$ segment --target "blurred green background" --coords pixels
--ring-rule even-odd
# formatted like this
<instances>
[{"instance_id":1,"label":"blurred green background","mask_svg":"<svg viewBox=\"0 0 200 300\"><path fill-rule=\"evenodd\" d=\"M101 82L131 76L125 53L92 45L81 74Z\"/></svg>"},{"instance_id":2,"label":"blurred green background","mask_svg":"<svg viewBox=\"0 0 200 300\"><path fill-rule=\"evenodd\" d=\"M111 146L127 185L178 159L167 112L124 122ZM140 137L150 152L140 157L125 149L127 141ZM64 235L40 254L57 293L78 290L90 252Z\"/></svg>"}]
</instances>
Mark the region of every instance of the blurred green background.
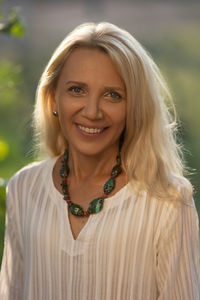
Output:
<instances>
[{"instance_id":1,"label":"blurred green background","mask_svg":"<svg viewBox=\"0 0 200 300\"><path fill-rule=\"evenodd\" d=\"M0 32L0 143L0 262L2 257L5 215L5 188L7 180L21 167L34 160L32 153L32 140L31 117L33 109L35 93L38 81L43 69L54 49L69 31L79 24L88 21L108 21L118 25L130 31L145 47L149 51L160 68L171 90L180 120L180 130L179 137L185 149L185 159L192 174L188 176L194 187L194 196L198 212L200 215L200 192L199 188L200 176L200 136L199 132L200 124L200 33L200 4L194 1L192 5L186 2L156 1L152 2L140 1L104 1L100 3L96 1L79 1L75 4L69 1L58 1L56 5L51 1L33 2L35 1L20 2L22 15L15 24L15 28L5 30ZM2 14L7 16L7 20L1 19L4 26L13 20L9 15L9 10L17 2L11 1L2 6ZM25 22L25 33L22 39L23 27Z\"/></svg>"}]
</instances>

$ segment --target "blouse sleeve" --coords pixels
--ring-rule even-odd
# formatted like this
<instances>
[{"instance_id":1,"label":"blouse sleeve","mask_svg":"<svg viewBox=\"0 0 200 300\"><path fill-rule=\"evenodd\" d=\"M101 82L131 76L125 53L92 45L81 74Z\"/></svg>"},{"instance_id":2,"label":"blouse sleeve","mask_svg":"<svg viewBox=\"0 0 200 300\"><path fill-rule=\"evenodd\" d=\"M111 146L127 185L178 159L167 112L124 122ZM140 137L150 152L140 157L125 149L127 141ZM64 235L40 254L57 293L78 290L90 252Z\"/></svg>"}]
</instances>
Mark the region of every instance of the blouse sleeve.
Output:
<instances>
[{"instance_id":1,"label":"blouse sleeve","mask_svg":"<svg viewBox=\"0 0 200 300\"><path fill-rule=\"evenodd\" d=\"M20 228L19 213L19 209L18 209L16 196L14 197L11 191L13 187L8 183L7 193L6 208L6 225L5 229L4 250L1 268L0 279L0 300L22 300L23 298L22 294L23 286L23 260L22 253Z\"/></svg>"},{"instance_id":2,"label":"blouse sleeve","mask_svg":"<svg viewBox=\"0 0 200 300\"><path fill-rule=\"evenodd\" d=\"M187 204L183 203L176 209L172 209L173 213L169 214L168 222L166 222L161 234L160 240L157 251L157 268L156 270L159 300L199 300L199 232L198 218L193 199Z\"/></svg>"}]
</instances>

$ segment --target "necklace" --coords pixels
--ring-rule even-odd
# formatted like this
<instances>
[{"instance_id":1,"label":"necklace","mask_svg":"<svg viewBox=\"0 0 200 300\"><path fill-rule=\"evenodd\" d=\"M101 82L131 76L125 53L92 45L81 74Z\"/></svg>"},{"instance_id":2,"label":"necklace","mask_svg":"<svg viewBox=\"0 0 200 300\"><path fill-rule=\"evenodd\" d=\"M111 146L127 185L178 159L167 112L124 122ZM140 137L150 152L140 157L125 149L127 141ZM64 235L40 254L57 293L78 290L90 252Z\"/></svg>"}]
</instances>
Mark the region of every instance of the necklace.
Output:
<instances>
[{"instance_id":1,"label":"necklace","mask_svg":"<svg viewBox=\"0 0 200 300\"><path fill-rule=\"evenodd\" d=\"M84 211L82 207L79 205L74 203L70 200L70 196L68 190L67 178L69 174L70 170L69 166L68 165L68 158L69 154L68 149L66 149L63 156L62 161L62 165L60 171L60 175L62 179L61 185L63 194L64 195L63 199L67 202L70 212L74 215L78 217L87 217L91 214L95 214L101 211L103 207L104 201L104 200L107 196L107 195L111 193L115 187L115 180L118 175L122 172L121 165L121 158L120 153L118 154L116 158L117 164L113 167L109 178L104 185L103 190L103 195L91 201L87 210L88 211Z\"/></svg>"}]
</instances>

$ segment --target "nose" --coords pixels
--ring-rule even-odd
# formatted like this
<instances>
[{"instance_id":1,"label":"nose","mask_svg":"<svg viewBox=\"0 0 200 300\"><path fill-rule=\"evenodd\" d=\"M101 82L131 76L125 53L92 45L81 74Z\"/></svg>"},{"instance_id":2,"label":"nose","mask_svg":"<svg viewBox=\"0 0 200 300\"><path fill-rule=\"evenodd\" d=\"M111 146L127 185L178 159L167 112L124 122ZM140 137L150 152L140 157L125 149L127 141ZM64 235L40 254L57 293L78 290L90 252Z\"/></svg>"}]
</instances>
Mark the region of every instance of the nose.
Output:
<instances>
[{"instance_id":1,"label":"nose","mask_svg":"<svg viewBox=\"0 0 200 300\"><path fill-rule=\"evenodd\" d=\"M85 99L85 103L84 106L82 110L82 116L84 116L86 118L93 120L101 119L103 117L103 113L101 107L100 99L98 99L98 97L93 96L91 97L87 97L89 98Z\"/></svg>"}]
</instances>

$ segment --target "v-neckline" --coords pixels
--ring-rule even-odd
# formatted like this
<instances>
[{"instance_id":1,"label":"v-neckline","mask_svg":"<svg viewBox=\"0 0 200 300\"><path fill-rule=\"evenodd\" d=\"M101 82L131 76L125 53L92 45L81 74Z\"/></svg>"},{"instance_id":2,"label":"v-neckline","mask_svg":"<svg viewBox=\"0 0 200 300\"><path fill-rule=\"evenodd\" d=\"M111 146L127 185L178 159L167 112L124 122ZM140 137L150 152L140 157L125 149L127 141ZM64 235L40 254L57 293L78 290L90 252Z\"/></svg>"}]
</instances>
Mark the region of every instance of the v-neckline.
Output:
<instances>
[{"instance_id":1,"label":"v-neckline","mask_svg":"<svg viewBox=\"0 0 200 300\"><path fill-rule=\"evenodd\" d=\"M88 225L89 224L92 217L92 215L89 216L86 222L79 232L76 238L74 236L70 220L69 212L67 204L65 206L66 210L65 208L66 216L67 224L68 228L71 238L74 242L79 241L81 240L81 236L84 235L84 231L87 229Z\"/></svg>"}]
</instances>

